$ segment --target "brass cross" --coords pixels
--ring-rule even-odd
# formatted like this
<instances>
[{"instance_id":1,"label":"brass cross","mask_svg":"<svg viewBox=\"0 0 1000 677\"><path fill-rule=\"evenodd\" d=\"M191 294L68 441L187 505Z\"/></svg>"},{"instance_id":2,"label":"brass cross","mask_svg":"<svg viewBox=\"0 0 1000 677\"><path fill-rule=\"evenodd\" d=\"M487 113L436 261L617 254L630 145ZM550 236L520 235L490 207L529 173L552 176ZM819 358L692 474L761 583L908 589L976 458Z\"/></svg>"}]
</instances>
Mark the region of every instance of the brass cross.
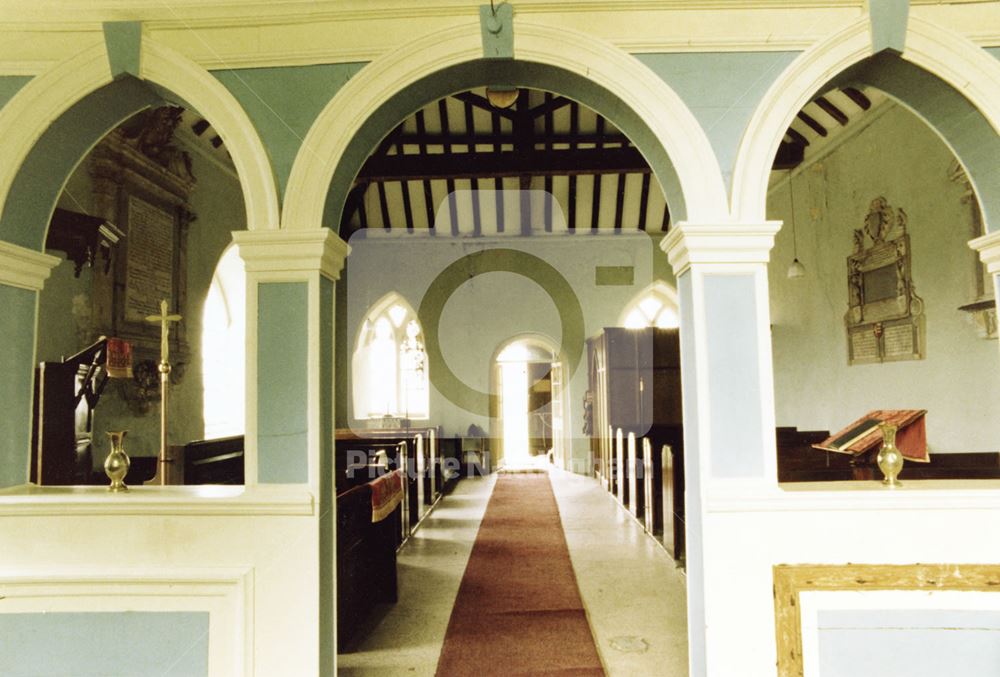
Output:
<instances>
[{"instance_id":1,"label":"brass cross","mask_svg":"<svg viewBox=\"0 0 1000 677\"><path fill-rule=\"evenodd\" d=\"M147 322L159 322L161 326L161 364L168 364L169 344L169 322L178 322L182 319L181 315L176 314L168 315L168 301L164 298L160 303L160 315L153 315L145 317Z\"/></svg>"}]
</instances>

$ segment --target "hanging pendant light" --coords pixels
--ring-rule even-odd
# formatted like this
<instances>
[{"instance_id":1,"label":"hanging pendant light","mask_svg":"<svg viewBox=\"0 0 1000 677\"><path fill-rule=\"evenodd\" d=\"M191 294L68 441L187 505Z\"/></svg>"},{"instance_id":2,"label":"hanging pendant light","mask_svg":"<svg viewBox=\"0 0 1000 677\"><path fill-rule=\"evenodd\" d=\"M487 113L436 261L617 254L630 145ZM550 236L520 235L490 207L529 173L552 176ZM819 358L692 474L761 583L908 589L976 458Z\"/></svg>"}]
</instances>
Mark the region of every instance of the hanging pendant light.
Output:
<instances>
[{"instance_id":1,"label":"hanging pendant light","mask_svg":"<svg viewBox=\"0 0 1000 677\"><path fill-rule=\"evenodd\" d=\"M791 222L793 234L793 261L788 268L787 275L788 279L797 279L806 276L806 270L803 264L799 260L797 256L797 242L795 222L793 183L791 175L789 176L789 188L791 212Z\"/></svg>"}]
</instances>

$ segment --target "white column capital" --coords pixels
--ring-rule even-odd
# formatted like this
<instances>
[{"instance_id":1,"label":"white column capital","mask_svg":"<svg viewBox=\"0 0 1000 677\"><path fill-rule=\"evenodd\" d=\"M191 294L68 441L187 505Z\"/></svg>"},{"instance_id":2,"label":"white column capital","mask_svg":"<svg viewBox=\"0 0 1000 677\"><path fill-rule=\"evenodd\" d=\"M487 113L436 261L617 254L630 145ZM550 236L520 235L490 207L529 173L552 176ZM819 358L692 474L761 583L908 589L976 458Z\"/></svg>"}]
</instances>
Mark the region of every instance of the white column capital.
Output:
<instances>
[{"instance_id":1,"label":"white column capital","mask_svg":"<svg viewBox=\"0 0 1000 677\"><path fill-rule=\"evenodd\" d=\"M968 243L970 247L978 252L981 260L987 267L989 274L1000 274L1000 230L980 237L972 240Z\"/></svg>"},{"instance_id":2,"label":"white column capital","mask_svg":"<svg viewBox=\"0 0 1000 677\"><path fill-rule=\"evenodd\" d=\"M781 225L781 221L767 221L759 223L704 224L687 222L676 223L661 241L660 247L666 253L676 275L680 276L694 264L728 264L765 263L769 262L769 253L774 244L774 238Z\"/></svg>"},{"instance_id":3,"label":"white column capital","mask_svg":"<svg viewBox=\"0 0 1000 677\"><path fill-rule=\"evenodd\" d=\"M305 273L317 271L333 280L339 279L346 257L350 251L350 246L328 227L304 230L290 229L243 231L233 232L233 239L244 262L248 273Z\"/></svg>"},{"instance_id":4,"label":"white column capital","mask_svg":"<svg viewBox=\"0 0 1000 677\"><path fill-rule=\"evenodd\" d=\"M0 240L0 284L38 291L42 289L52 270L61 262L60 258L6 242Z\"/></svg>"}]
</instances>

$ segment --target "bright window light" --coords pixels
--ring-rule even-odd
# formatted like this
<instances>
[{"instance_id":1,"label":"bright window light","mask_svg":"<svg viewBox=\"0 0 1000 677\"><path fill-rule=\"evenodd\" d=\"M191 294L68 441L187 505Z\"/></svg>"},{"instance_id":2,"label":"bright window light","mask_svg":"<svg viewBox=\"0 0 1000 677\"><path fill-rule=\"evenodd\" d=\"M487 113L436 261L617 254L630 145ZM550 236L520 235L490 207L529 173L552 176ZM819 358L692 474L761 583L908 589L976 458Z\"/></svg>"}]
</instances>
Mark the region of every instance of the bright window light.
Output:
<instances>
[{"instance_id":1,"label":"bright window light","mask_svg":"<svg viewBox=\"0 0 1000 677\"><path fill-rule=\"evenodd\" d=\"M243 264L235 247L231 247L221 257L210 285L203 312L202 325L202 352L204 437L208 439L244 434L245 384L245 294L246 284Z\"/></svg>"},{"instance_id":2,"label":"bright window light","mask_svg":"<svg viewBox=\"0 0 1000 677\"><path fill-rule=\"evenodd\" d=\"M379 419L385 417L397 417L409 419L425 419L429 417L429 383L427 357L420 325L413 310L395 293L374 305L362 325L352 362L352 386L355 417L361 419Z\"/></svg>"},{"instance_id":3,"label":"bright window light","mask_svg":"<svg viewBox=\"0 0 1000 677\"><path fill-rule=\"evenodd\" d=\"M640 329L648 327L667 328L675 328L679 326L679 317L677 312L676 295L664 282L656 282L637 296L625 309L621 316L620 325L630 329Z\"/></svg>"}]
</instances>

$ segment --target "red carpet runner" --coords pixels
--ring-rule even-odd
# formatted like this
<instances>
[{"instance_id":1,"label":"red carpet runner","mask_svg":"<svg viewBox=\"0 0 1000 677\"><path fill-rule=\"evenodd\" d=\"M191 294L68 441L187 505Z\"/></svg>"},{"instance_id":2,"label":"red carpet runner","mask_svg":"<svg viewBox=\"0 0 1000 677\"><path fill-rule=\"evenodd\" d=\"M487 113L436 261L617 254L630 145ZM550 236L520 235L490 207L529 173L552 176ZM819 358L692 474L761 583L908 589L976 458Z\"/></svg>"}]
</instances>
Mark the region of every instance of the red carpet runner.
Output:
<instances>
[{"instance_id":1,"label":"red carpet runner","mask_svg":"<svg viewBox=\"0 0 1000 677\"><path fill-rule=\"evenodd\" d=\"M605 675L578 590L555 499L547 474L501 474L497 480L468 563L451 616L436 674L440 677L458 677L466 675Z\"/></svg>"}]
</instances>

